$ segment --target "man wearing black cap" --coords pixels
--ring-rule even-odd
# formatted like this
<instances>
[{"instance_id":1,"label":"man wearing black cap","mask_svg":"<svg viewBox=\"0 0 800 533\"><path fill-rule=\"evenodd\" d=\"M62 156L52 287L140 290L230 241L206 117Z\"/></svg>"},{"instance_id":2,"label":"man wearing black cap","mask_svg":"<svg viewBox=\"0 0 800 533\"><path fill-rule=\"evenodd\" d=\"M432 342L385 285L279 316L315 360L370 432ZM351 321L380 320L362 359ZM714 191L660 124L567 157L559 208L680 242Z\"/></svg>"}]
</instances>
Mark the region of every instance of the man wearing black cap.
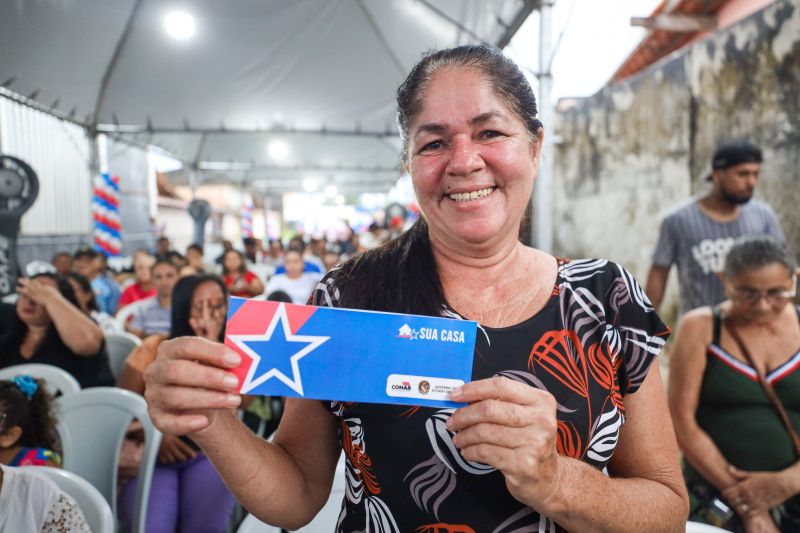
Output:
<instances>
[{"instance_id":1,"label":"man wearing black cap","mask_svg":"<svg viewBox=\"0 0 800 533\"><path fill-rule=\"evenodd\" d=\"M783 240L784 236L774 211L765 203L751 198L759 177L762 155L759 147L747 142L738 142L719 146L712 159L712 173L706 178L713 183L711 190L704 196L695 196L671 209L663 219L646 286L646 292L656 309L660 307L672 263L677 264L681 298L681 313L706 305L714 305L725 300L724 287L718 274L722 271L726 255L736 238L744 235L767 234Z\"/></svg>"}]
</instances>

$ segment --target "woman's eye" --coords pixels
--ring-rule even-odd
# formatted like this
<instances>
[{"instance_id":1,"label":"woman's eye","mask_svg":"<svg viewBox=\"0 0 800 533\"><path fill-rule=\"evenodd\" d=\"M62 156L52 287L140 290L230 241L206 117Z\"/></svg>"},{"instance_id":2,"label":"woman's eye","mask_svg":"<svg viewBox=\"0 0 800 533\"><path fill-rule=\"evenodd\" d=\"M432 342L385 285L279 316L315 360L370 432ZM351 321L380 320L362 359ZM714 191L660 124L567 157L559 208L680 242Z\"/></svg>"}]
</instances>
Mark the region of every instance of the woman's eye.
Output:
<instances>
[{"instance_id":1,"label":"woman's eye","mask_svg":"<svg viewBox=\"0 0 800 533\"><path fill-rule=\"evenodd\" d=\"M479 134L479 138L484 139L490 139L498 137L502 135L500 132L493 130L486 130L484 131L483 131Z\"/></svg>"},{"instance_id":2,"label":"woman's eye","mask_svg":"<svg viewBox=\"0 0 800 533\"><path fill-rule=\"evenodd\" d=\"M441 149L444 145L442 141L440 140L435 140L437 141L432 141L423 146L420 152L424 152L428 151L437 150Z\"/></svg>"}]
</instances>

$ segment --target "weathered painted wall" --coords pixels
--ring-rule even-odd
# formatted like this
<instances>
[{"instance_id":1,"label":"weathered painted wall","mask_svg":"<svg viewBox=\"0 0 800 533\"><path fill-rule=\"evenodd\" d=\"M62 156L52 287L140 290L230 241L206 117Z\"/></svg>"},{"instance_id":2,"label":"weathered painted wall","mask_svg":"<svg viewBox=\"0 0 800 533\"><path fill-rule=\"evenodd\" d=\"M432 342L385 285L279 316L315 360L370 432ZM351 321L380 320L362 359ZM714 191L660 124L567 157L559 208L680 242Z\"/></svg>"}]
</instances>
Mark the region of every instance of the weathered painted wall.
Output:
<instances>
[{"instance_id":1,"label":"weathered painted wall","mask_svg":"<svg viewBox=\"0 0 800 533\"><path fill-rule=\"evenodd\" d=\"M765 159L757 195L773 205L795 250L800 250L800 44L800 0L780 0L756 14L693 45L630 80L605 87L593 97L560 101L554 126L558 141L554 159L555 172L556 252L573 257L608 257L624 264L644 283L663 210L692 194L706 191L711 156L717 144L726 140L751 139L763 148ZM668 318L675 316L676 284L673 276L664 310Z\"/></svg>"}]
</instances>

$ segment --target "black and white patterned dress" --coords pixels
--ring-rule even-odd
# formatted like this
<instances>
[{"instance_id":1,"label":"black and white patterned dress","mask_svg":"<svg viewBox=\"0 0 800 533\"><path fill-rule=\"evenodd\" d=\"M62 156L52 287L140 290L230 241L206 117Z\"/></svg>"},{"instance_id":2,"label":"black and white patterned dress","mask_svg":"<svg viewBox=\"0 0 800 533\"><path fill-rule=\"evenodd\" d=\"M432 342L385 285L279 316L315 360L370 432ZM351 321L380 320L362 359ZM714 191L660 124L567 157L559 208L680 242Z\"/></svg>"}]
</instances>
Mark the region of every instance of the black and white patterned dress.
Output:
<instances>
[{"instance_id":1,"label":"black and white patterned dress","mask_svg":"<svg viewBox=\"0 0 800 533\"><path fill-rule=\"evenodd\" d=\"M541 311L518 325L498 329L479 326L473 369L473 380L501 375L550 392L558 401L558 452L601 469L611 460L624 419L624 397L638 389L669 334L635 279L621 266L605 260L559 260L558 277L551 297ZM537 532L554 532L562 530L556 523L514 499L507 491L503 475L490 466L464 460L445 425L453 410L376 404L329 402L325 405L338 417L340 442L346 455L346 493L337 527L338 532ZM337 307L342 287L335 287L331 275L322 281L311 298L314 305ZM443 315L459 318L453 310L444 310Z\"/></svg>"}]
</instances>

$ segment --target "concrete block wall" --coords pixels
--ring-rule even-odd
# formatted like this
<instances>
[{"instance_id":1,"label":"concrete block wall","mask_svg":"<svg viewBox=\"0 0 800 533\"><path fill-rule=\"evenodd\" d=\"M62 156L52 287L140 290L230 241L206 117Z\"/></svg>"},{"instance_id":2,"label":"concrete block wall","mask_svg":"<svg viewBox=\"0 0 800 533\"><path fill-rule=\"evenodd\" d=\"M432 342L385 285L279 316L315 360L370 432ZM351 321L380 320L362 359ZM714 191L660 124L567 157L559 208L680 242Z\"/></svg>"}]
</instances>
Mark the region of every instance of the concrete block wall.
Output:
<instances>
[{"instance_id":1,"label":"concrete block wall","mask_svg":"<svg viewBox=\"0 0 800 533\"><path fill-rule=\"evenodd\" d=\"M686 48L628 80L607 86L590 98L561 100L553 124L558 141L554 156L555 192L555 252L571 257L606 257L624 264L644 284L662 213L679 201L706 190L711 157L717 143L735 139L749 139L761 146L766 157L756 195L772 204L794 249L800 252L800 1L780 0L740 22ZM677 287L673 274L664 308L665 319L674 318L677 308Z\"/></svg>"}]
</instances>

